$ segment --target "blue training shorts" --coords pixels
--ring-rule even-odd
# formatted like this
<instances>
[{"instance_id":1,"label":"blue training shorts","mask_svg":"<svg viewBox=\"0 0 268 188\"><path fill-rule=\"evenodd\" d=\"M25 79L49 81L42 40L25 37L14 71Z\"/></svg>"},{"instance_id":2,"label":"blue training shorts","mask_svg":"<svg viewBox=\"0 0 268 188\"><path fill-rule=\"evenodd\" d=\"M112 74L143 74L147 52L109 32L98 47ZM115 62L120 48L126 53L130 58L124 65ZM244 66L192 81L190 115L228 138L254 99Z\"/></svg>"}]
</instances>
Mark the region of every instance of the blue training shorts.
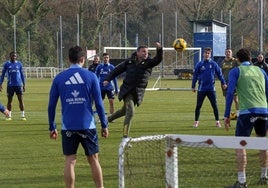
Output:
<instances>
[{"instance_id":1,"label":"blue training shorts","mask_svg":"<svg viewBox=\"0 0 268 188\"><path fill-rule=\"evenodd\" d=\"M251 135L253 128L254 128L256 135L260 137L265 137L267 133L268 123L268 118L266 114L242 114L241 116L240 114L237 120L237 123L236 127L235 136L244 136L248 137Z\"/></svg>"},{"instance_id":2,"label":"blue training shorts","mask_svg":"<svg viewBox=\"0 0 268 188\"><path fill-rule=\"evenodd\" d=\"M110 99L114 99L115 97L115 91L113 90L101 90L101 94L103 101L105 99L105 95L107 95L107 98Z\"/></svg>"},{"instance_id":3,"label":"blue training shorts","mask_svg":"<svg viewBox=\"0 0 268 188\"><path fill-rule=\"evenodd\" d=\"M78 147L80 143L84 149L85 155L91 155L95 154L99 152L98 141L98 137L96 129L86 129L88 130L83 130L73 131L63 130L61 131L62 137L62 144L63 154L66 155L72 155L77 153Z\"/></svg>"},{"instance_id":4,"label":"blue training shorts","mask_svg":"<svg viewBox=\"0 0 268 188\"><path fill-rule=\"evenodd\" d=\"M22 87L20 86L8 86L7 89L7 96L14 96L14 93L16 93L16 95L22 95L23 93Z\"/></svg>"}]
</instances>

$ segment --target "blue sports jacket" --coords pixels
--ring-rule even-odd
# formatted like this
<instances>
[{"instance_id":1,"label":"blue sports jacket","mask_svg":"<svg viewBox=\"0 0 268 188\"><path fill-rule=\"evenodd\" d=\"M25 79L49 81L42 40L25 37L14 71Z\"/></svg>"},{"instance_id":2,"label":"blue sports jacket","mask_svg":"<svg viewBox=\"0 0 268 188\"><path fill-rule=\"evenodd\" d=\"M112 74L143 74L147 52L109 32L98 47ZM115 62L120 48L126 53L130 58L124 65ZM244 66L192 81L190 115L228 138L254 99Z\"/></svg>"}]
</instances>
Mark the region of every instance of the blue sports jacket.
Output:
<instances>
[{"instance_id":1,"label":"blue sports jacket","mask_svg":"<svg viewBox=\"0 0 268 188\"><path fill-rule=\"evenodd\" d=\"M25 85L25 80L23 72L22 63L18 61L12 62L8 61L4 63L2 73L0 80L0 84L1 86L4 81L5 75L7 75L7 86L21 86Z\"/></svg>"},{"instance_id":2,"label":"blue sports jacket","mask_svg":"<svg viewBox=\"0 0 268 188\"><path fill-rule=\"evenodd\" d=\"M109 84L105 86L103 86L103 83L107 75L115 68L112 64L108 63L106 64L102 63L98 65L95 72L97 76L99 79L100 86L101 90L107 90L111 91L115 90L115 93L118 93L118 86L116 76L113 80L113 82L109 82Z\"/></svg>"},{"instance_id":3,"label":"blue sports jacket","mask_svg":"<svg viewBox=\"0 0 268 188\"><path fill-rule=\"evenodd\" d=\"M192 82L192 88L195 88L196 84L197 80L198 82L198 91L215 91L215 75L217 75L217 76L221 82L222 85L226 84L221 69L217 63L211 59L207 60L203 60L197 63L194 69L194 72Z\"/></svg>"},{"instance_id":4,"label":"blue sports jacket","mask_svg":"<svg viewBox=\"0 0 268 188\"><path fill-rule=\"evenodd\" d=\"M100 119L100 121L102 128L107 128L108 124L101 96L99 84L96 75L92 72L87 70L76 64L72 64L70 68L58 74L55 78L52 84L49 97L48 110L49 128L50 132L56 129L55 117L56 109L58 99L59 97L61 102L62 124L62 130L78 130L95 129L96 127L94 116L94 113L92 107L92 103L95 102L95 106Z\"/></svg>"}]
</instances>

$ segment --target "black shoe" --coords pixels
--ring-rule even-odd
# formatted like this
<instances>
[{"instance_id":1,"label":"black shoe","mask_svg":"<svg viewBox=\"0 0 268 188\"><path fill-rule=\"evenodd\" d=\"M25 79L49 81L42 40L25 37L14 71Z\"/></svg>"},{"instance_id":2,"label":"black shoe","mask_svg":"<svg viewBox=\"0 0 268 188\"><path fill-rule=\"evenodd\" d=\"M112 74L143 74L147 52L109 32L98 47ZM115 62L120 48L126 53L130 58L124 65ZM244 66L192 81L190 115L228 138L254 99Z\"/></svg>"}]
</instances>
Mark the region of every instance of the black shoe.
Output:
<instances>
[{"instance_id":1,"label":"black shoe","mask_svg":"<svg viewBox=\"0 0 268 188\"><path fill-rule=\"evenodd\" d=\"M262 179L261 177L257 184L260 185L268 185L268 178L267 177L263 177Z\"/></svg>"},{"instance_id":2,"label":"black shoe","mask_svg":"<svg viewBox=\"0 0 268 188\"><path fill-rule=\"evenodd\" d=\"M225 187L226 188L247 188L247 185L245 181L245 183L241 183L237 181L237 183L236 181L233 185Z\"/></svg>"}]
</instances>

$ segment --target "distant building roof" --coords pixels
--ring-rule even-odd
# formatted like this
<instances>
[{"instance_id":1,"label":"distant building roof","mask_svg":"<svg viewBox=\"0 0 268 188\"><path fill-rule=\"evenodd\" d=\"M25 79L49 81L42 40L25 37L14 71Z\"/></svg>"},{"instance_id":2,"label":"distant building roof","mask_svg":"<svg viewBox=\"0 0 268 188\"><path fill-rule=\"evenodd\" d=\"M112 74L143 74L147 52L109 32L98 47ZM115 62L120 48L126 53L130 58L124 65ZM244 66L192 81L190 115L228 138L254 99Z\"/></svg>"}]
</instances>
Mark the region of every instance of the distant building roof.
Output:
<instances>
[{"instance_id":1,"label":"distant building roof","mask_svg":"<svg viewBox=\"0 0 268 188\"><path fill-rule=\"evenodd\" d=\"M213 19L211 20L194 20L189 22L198 23L206 26L210 26L212 22L213 23L217 23L215 24L219 25L223 27L224 26L229 26L229 24L224 23Z\"/></svg>"}]
</instances>

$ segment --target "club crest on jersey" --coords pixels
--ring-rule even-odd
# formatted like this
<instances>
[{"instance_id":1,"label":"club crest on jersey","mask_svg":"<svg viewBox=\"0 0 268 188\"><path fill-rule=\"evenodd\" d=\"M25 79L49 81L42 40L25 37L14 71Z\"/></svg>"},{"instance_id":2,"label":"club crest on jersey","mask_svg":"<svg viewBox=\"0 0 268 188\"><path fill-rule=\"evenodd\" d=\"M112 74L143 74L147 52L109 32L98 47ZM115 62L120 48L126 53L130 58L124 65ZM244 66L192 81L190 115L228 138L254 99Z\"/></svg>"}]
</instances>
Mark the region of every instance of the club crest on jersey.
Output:
<instances>
[{"instance_id":1,"label":"club crest on jersey","mask_svg":"<svg viewBox=\"0 0 268 188\"><path fill-rule=\"evenodd\" d=\"M74 90L71 94L75 97L77 97L78 96L80 92L79 92L76 90Z\"/></svg>"},{"instance_id":2,"label":"club crest on jersey","mask_svg":"<svg viewBox=\"0 0 268 188\"><path fill-rule=\"evenodd\" d=\"M86 100L84 97L79 97L77 96L81 93L79 91L75 90L72 92L71 91L71 95L74 97L66 98L66 102L70 104L81 104L87 101Z\"/></svg>"}]
</instances>

